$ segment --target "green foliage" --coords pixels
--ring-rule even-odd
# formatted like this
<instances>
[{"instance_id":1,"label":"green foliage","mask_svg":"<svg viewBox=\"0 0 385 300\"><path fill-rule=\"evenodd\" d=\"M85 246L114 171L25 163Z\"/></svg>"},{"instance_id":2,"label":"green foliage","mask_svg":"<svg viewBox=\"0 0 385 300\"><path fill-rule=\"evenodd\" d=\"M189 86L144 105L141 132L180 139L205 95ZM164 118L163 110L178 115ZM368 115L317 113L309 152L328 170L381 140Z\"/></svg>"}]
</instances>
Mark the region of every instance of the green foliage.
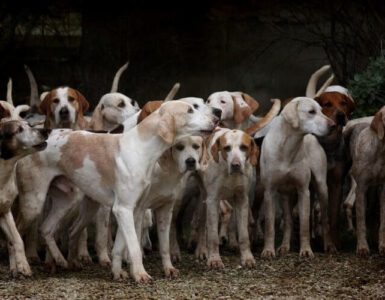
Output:
<instances>
[{"instance_id":1,"label":"green foliage","mask_svg":"<svg viewBox=\"0 0 385 300\"><path fill-rule=\"evenodd\" d=\"M366 116L375 114L385 103L385 55L382 55L371 60L366 69L362 73L354 75L354 79L349 82L348 87L356 103L356 109L354 113L354 117Z\"/></svg>"}]
</instances>

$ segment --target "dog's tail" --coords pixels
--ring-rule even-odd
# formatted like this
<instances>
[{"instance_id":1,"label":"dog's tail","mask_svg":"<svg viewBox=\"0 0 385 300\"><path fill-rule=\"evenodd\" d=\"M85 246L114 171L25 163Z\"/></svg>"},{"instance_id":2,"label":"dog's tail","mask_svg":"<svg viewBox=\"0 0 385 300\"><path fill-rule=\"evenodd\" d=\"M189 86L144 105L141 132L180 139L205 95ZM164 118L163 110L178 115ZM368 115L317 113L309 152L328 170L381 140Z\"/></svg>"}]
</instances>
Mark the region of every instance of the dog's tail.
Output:
<instances>
[{"instance_id":1,"label":"dog's tail","mask_svg":"<svg viewBox=\"0 0 385 300\"><path fill-rule=\"evenodd\" d=\"M322 87L318 90L315 96L316 97L320 96L326 89L327 88L328 88L333 81L335 77L333 73L325 82Z\"/></svg>"},{"instance_id":2,"label":"dog's tail","mask_svg":"<svg viewBox=\"0 0 385 300\"><path fill-rule=\"evenodd\" d=\"M254 135L257 131L261 129L271 122L273 118L277 116L281 108L281 101L278 99L272 99L273 103L273 104L269 112L263 117L248 127L244 130L247 134L252 135Z\"/></svg>"},{"instance_id":3,"label":"dog's tail","mask_svg":"<svg viewBox=\"0 0 385 300\"><path fill-rule=\"evenodd\" d=\"M30 111L30 107L31 106L23 104L25 105L19 105L15 107L15 109L12 114L14 119L18 119L18 117L22 117L19 115L23 112L27 112Z\"/></svg>"},{"instance_id":4,"label":"dog's tail","mask_svg":"<svg viewBox=\"0 0 385 300\"><path fill-rule=\"evenodd\" d=\"M324 74L331 68L330 65L325 65L313 73L310 78L307 85L306 90L306 97L314 98L316 96L317 92L317 84L320 77ZM329 78L327 82L331 79ZM323 88L326 89L327 86ZM330 82L329 85L331 82L330 80Z\"/></svg>"},{"instance_id":5,"label":"dog's tail","mask_svg":"<svg viewBox=\"0 0 385 300\"><path fill-rule=\"evenodd\" d=\"M28 66L26 65L24 65L25 71L27 74L29 80L30 86L30 105L32 112L37 112L40 105L40 98L38 92L38 88L36 80L32 72Z\"/></svg>"},{"instance_id":6,"label":"dog's tail","mask_svg":"<svg viewBox=\"0 0 385 300\"><path fill-rule=\"evenodd\" d=\"M164 100L165 102L168 101L172 100L176 97L175 96L179 90L180 88L180 83L178 82L174 84L174 85Z\"/></svg>"},{"instance_id":7,"label":"dog's tail","mask_svg":"<svg viewBox=\"0 0 385 300\"><path fill-rule=\"evenodd\" d=\"M122 75L124 71L128 68L129 62L128 62L123 65L123 66L119 68L114 77L110 93L116 93L118 91L118 87L121 75Z\"/></svg>"},{"instance_id":8,"label":"dog's tail","mask_svg":"<svg viewBox=\"0 0 385 300\"><path fill-rule=\"evenodd\" d=\"M7 90L6 99L9 104L14 105L13 103L12 94L13 83L12 82L12 78L9 78L7 85Z\"/></svg>"}]
</instances>

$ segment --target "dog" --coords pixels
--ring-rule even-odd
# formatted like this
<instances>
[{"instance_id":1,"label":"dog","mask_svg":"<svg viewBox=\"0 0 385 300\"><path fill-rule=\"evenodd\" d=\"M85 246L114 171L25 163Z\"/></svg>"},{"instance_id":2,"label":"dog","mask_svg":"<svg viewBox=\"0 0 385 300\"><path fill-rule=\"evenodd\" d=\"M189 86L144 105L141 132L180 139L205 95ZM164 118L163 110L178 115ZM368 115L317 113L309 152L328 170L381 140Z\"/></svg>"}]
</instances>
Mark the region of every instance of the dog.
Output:
<instances>
[{"instance_id":1,"label":"dog","mask_svg":"<svg viewBox=\"0 0 385 300\"><path fill-rule=\"evenodd\" d=\"M251 137L240 130L220 129L213 134L208 146L210 156L208 168L203 173L203 182L207 195L206 199L207 209L206 221L208 253L207 265L212 268L223 268L224 266L219 254L219 239L218 232L220 199L225 199L232 202L237 215L237 223L238 235L242 266L251 267L255 266L255 260L251 252L250 247L248 228L249 208L249 193L253 170L253 166L257 165L259 154L259 150Z\"/></svg>"},{"instance_id":2,"label":"dog","mask_svg":"<svg viewBox=\"0 0 385 300\"><path fill-rule=\"evenodd\" d=\"M336 124L322 113L320 105L314 99L303 97L299 97L294 99L285 106L277 120L267 134L262 145L260 164L261 174L261 180L264 187L265 227L264 246L261 256L265 258L275 257L274 241L275 237L274 221L275 217L275 198L280 192L284 197L285 217L285 230L282 244L278 251L282 254L290 250L291 220L291 212L288 206L287 193L298 192L298 204L300 219L300 249L299 256L304 257L314 257L310 244L309 224L310 212L310 197L309 186L312 175L315 180L322 213L322 219L324 246L325 251L335 252L335 247L330 236L328 220L328 188L326 182L327 165L326 156L317 140L312 134L319 136L326 136Z\"/></svg>"},{"instance_id":3,"label":"dog","mask_svg":"<svg viewBox=\"0 0 385 300\"><path fill-rule=\"evenodd\" d=\"M31 277L32 273L26 258L23 242L16 226L11 210L12 205L18 193L15 181L15 167L18 160L23 157L35 152L43 150L46 146L46 140L49 132L46 130L32 129L26 122L18 120L13 120L0 123L0 187L1 191L0 198L0 226L3 230L8 240L8 246L10 261L10 271L13 276L20 274Z\"/></svg>"},{"instance_id":4,"label":"dog","mask_svg":"<svg viewBox=\"0 0 385 300\"><path fill-rule=\"evenodd\" d=\"M364 124L358 124L351 129L350 136L350 152L352 160L352 166L349 173L352 180L352 186L348 198L353 196L355 197L356 217L356 227L357 241L356 254L359 256L367 256L370 252L366 237L366 215L365 211L366 201L366 193L371 186L379 186L382 188L380 196L380 216L379 239L378 247L380 255L385 255L385 203L383 182L385 177L384 169L385 163L382 153L384 151L385 113L385 106L383 106L375 115L373 120L370 125Z\"/></svg>"},{"instance_id":5,"label":"dog","mask_svg":"<svg viewBox=\"0 0 385 300\"><path fill-rule=\"evenodd\" d=\"M83 200L80 215L73 225L70 233L68 261L72 264L76 264L76 253L79 237L82 230L90 221L99 207L99 203L111 206L118 223L118 230L114 245L113 254L112 270L115 280L126 276L121 269L121 262L124 246L128 247L131 265L131 275L138 282L148 282L151 278L143 267L141 250L134 224L134 209L138 201L149 186L151 174L156 162L165 151L184 137L196 134L206 134L212 131L217 124L218 118L210 112L200 112L191 105L181 101L172 101L162 104L158 111L152 114L137 126L122 135L105 135L79 131L57 130L53 132L48 140L48 148L35 158L38 162L33 172L37 172L31 182L23 182L24 186L20 189L20 193L28 203L45 202L34 198L45 197L50 181L56 176L64 175L77 185L89 198ZM39 191L31 193L35 186Z\"/></svg>"}]
</instances>

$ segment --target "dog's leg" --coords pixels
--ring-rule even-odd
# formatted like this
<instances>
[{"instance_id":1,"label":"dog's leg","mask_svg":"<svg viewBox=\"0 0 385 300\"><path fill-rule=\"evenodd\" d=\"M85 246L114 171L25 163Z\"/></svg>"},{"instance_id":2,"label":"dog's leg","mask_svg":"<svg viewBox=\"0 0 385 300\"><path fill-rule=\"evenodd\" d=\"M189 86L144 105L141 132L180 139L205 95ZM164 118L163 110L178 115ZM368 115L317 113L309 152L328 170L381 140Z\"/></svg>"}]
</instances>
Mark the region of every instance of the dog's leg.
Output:
<instances>
[{"instance_id":1,"label":"dog's leg","mask_svg":"<svg viewBox=\"0 0 385 300\"><path fill-rule=\"evenodd\" d=\"M265 232L264 247L260 257L266 258L270 258L275 257L275 240L274 242L275 236L275 200L273 196L275 194L270 187L265 187L264 197L265 217Z\"/></svg>"},{"instance_id":2,"label":"dog's leg","mask_svg":"<svg viewBox=\"0 0 385 300\"><path fill-rule=\"evenodd\" d=\"M100 206L100 204L89 198L90 197L85 196L82 201L79 214L77 218L71 227L69 231L68 254L68 258L67 258L70 268L82 268L82 265L79 259L78 255L79 251L78 247L80 238L84 228L90 224L92 220Z\"/></svg>"},{"instance_id":3,"label":"dog's leg","mask_svg":"<svg viewBox=\"0 0 385 300\"><path fill-rule=\"evenodd\" d=\"M219 252L219 238L218 234L219 214L219 200L217 196L218 194L218 187L212 185L207 191L207 199L206 197L207 211L206 220L207 236L208 254L207 265L211 268L224 268L224 265L221 259Z\"/></svg>"},{"instance_id":4,"label":"dog's leg","mask_svg":"<svg viewBox=\"0 0 385 300\"><path fill-rule=\"evenodd\" d=\"M300 254L299 252L300 257L306 257L313 258L314 256L310 244L310 229L309 225L310 215L310 193L308 188L308 184L305 184L303 188L298 190L298 204L300 224Z\"/></svg>"},{"instance_id":5,"label":"dog's leg","mask_svg":"<svg viewBox=\"0 0 385 300\"><path fill-rule=\"evenodd\" d=\"M379 238L379 254L383 256L385 255L385 185L383 185L381 195L379 200L380 202L380 219Z\"/></svg>"},{"instance_id":6,"label":"dog's leg","mask_svg":"<svg viewBox=\"0 0 385 300\"><path fill-rule=\"evenodd\" d=\"M239 248L238 240L237 235L237 220L236 213L232 213L228 221L228 235L229 237L228 248L233 251L237 251Z\"/></svg>"},{"instance_id":7,"label":"dog's leg","mask_svg":"<svg viewBox=\"0 0 385 300\"><path fill-rule=\"evenodd\" d=\"M330 249L333 250L335 244L339 249L341 247L341 243L339 234L340 232L340 210L342 198L342 167L340 161L334 168L327 173L328 184L326 188L328 189L328 197L329 201L327 201L330 212L330 232L332 240L332 244ZM321 211L322 209L322 200L321 202ZM325 250L330 251L326 248Z\"/></svg>"},{"instance_id":8,"label":"dog's leg","mask_svg":"<svg viewBox=\"0 0 385 300\"><path fill-rule=\"evenodd\" d=\"M0 219L0 226L3 230L7 237L8 241L8 246L10 254L14 262L10 261L11 265L11 272L14 277L18 274L21 274L25 276L31 276L32 274L29 264L28 264L24 249L24 245L21 237L17 229L12 213L9 211L3 215Z\"/></svg>"},{"instance_id":9,"label":"dog's leg","mask_svg":"<svg viewBox=\"0 0 385 300\"><path fill-rule=\"evenodd\" d=\"M92 259L89 253L87 243L88 237L87 228L84 228L82 232L79 239L78 252L78 256L80 261L86 264L92 263Z\"/></svg>"},{"instance_id":10,"label":"dog's leg","mask_svg":"<svg viewBox=\"0 0 385 300\"><path fill-rule=\"evenodd\" d=\"M118 226L118 227L112 252L112 269L113 279L116 280L124 280L128 278L128 276L127 272L123 271L122 268L122 260L124 255L125 257L125 251L127 251L128 250L125 244L124 237L123 233Z\"/></svg>"},{"instance_id":11,"label":"dog's leg","mask_svg":"<svg viewBox=\"0 0 385 300\"><path fill-rule=\"evenodd\" d=\"M97 213L96 218L96 233L95 242L96 250L100 266L106 267L111 265L111 261L109 256L108 245L108 239L110 228L110 223L111 207L105 205L101 205Z\"/></svg>"},{"instance_id":12,"label":"dog's leg","mask_svg":"<svg viewBox=\"0 0 385 300\"><path fill-rule=\"evenodd\" d=\"M197 236L197 242L195 252L195 257L201 260L208 258L207 237L206 215L206 205L202 204L198 213L200 214L200 222L198 226L196 234Z\"/></svg>"},{"instance_id":13,"label":"dog's leg","mask_svg":"<svg viewBox=\"0 0 385 300\"><path fill-rule=\"evenodd\" d=\"M284 230L283 239L281 244L277 251L279 255L283 255L290 251L290 247L292 228L292 218L290 202L290 197L286 195L283 195L282 198L283 208L284 226Z\"/></svg>"},{"instance_id":14,"label":"dog's leg","mask_svg":"<svg viewBox=\"0 0 385 300\"><path fill-rule=\"evenodd\" d=\"M352 233L354 233L353 217L353 213L352 213L356 198L356 192L357 184L354 178L349 171L349 175L351 182L351 187L347 197L345 201L344 202L344 206L346 211L346 215L348 224L348 231Z\"/></svg>"},{"instance_id":15,"label":"dog's leg","mask_svg":"<svg viewBox=\"0 0 385 300\"><path fill-rule=\"evenodd\" d=\"M357 241L357 245L356 252L358 256L368 256L370 252L366 237L366 211L365 207L366 203L365 198L367 188L361 181L357 181L356 198L356 223Z\"/></svg>"},{"instance_id":16,"label":"dog's leg","mask_svg":"<svg viewBox=\"0 0 385 300\"><path fill-rule=\"evenodd\" d=\"M177 237L176 221L179 211L180 206L179 204L176 208L174 205L174 209L172 213L173 214L171 223L170 232L170 250L171 258L172 262L176 263L181 261L181 254L179 245ZM180 200L176 200L180 202L182 201Z\"/></svg>"},{"instance_id":17,"label":"dog's leg","mask_svg":"<svg viewBox=\"0 0 385 300\"><path fill-rule=\"evenodd\" d=\"M155 210L155 215L157 224L157 228L159 243L159 250L162 260L164 270L166 277L177 277L179 274L179 272L172 264L170 256L170 242L169 238L170 234L170 226L172 218L173 203L168 203L159 208Z\"/></svg>"},{"instance_id":18,"label":"dog's leg","mask_svg":"<svg viewBox=\"0 0 385 300\"><path fill-rule=\"evenodd\" d=\"M38 254L38 243L39 239L38 230L38 226L39 220L34 220L36 221L33 221L29 228L28 232L25 236L26 254L28 261L32 264L38 264L41 262L40 258Z\"/></svg>"},{"instance_id":19,"label":"dog's leg","mask_svg":"<svg viewBox=\"0 0 385 300\"><path fill-rule=\"evenodd\" d=\"M249 219L249 203L248 194L244 194L237 198L239 199L235 199L235 212L237 225L238 235L238 240L241 257L241 262L242 266L250 268L255 267L256 263L254 258L251 252L250 245L249 233L248 229Z\"/></svg>"}]
</instances>

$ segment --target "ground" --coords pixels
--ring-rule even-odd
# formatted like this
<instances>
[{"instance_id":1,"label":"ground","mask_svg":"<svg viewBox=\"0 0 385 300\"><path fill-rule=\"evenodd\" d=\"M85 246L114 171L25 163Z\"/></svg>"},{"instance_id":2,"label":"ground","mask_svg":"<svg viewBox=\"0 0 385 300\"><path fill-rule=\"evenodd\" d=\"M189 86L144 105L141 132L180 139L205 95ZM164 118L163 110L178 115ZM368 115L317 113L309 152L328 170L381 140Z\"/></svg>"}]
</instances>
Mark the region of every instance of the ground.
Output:
<instances>
[{"instance_id":1,"label":"ground","mask_svg":"<svg viewBox=\"0 0 385 300\"><path fill-rule=\"evenodd\" d=\"M8 272L8 263L2 259L0 266L0 299L8 298L21 299L27 298L40 299L158 299L242 299L286 297L290 296L304 298L385 298L385 259L374 254L369 259L358 258L351 252L331 256L317 253L314 259L299 259L298 254L294 253L269 261L257 258L257 267L251 270L240 268L238 255L226 253L222 256L226 266L225 270L215 271L208 270L203 262L197 262L191 254L183 253L182 262L177 265L181 273L179 279L167 279L163 276L160 259L156 253L147 257L145 261L145 266L154 279L152 283L139 285L130 280L126 282L112 282L110 270L102 268L95 264L88 266L82 271L60 271L54 275L47 274L41 266L33 266L34 275L33 279L11 279Z\"/></svg>"}]
</instances>

